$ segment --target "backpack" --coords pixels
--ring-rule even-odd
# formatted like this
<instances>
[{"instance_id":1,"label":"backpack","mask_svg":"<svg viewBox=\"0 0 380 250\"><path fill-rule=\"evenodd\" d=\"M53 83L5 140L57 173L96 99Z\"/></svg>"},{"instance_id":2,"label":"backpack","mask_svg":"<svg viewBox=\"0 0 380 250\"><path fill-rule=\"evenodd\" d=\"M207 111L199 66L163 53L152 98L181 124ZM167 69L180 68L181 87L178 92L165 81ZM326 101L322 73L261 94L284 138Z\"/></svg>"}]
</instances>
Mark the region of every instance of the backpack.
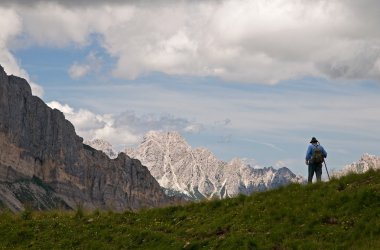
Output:
<instances>
[{"instance_id":1,"label":"backpack","mask_svg":"<svg viewBox=\"0 0 380 250\"><path fill-rule=\"evenodd\" d=\"M324 156L320 147L318 145L316 146L315 147L313 154L312 152L311 162L315 164L320 164L324 162Z\"/></svg>"}]
</instances>

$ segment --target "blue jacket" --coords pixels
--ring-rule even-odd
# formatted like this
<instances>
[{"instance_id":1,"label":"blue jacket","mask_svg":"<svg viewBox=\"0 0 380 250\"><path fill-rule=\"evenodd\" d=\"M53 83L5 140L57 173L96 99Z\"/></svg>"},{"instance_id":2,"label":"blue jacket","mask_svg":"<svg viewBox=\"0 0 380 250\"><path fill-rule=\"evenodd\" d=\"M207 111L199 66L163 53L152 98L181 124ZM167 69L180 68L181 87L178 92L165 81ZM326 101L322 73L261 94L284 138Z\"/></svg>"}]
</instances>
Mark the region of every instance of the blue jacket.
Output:
<instances>
[{"instance_id":1,"label":"blue jacket","mask_svg":"<svg viewBox=\"0 0 380 250\"><path fill-rule=\"evenodd\" d=\"M312 144L310 144L307 150L306 156L305 160L306 158L307 161L311 159L313 153L316 147L319 147L321 149L322 153L324 156L325 159L327 157L327 153L324 148L320 145Z\"/></svg>"}]
</instances>

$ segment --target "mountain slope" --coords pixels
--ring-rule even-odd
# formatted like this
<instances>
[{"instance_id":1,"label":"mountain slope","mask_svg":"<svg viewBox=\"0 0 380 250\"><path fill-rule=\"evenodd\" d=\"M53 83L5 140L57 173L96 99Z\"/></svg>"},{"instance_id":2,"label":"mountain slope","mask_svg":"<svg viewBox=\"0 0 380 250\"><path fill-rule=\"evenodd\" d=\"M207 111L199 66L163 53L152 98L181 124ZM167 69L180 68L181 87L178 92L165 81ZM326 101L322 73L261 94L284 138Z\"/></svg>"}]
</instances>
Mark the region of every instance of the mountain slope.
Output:
<instances>
[{"instance_id":1,"label":"mountain slope","mask_svg":"<svg viewBox=\"0 0 380 250\"><path fill-rule=\"evenodd\" d=\"M364 174L346 176L341 179L328 182L309 185L292 185L271 191L258 193L248 197L244 196L228 199L195 203L183 206L147 210L136 213L93 213L85 214L79 210L75 213L42 213L26 212L16 216L0 212L0 241L3 248L10 249L161 249L167 250L174 249L354 249L377 250L380 246L380 171L371 171Z\"/></svg>"},{"instance_id":2,"label":"mountain slope","mask_svg":"<svg viewBox=\"0 0 380 250\"><path fill-rule=\"evenodd\" d=\"M228 163L218 160L207 148L198 148L192 149L188 143L177 132L163 132L151 131L145 135L140 145L135 149L127 149L126 154L141 161L148 168L151 173L166 190L168 194L174 195L182 194L191 199L218 198L232 197L241 194L249 194L256 191L262 191L274 188L294 182L303 182L302 178L293 174L288 168L282 168L278 170L272 168L254 169L248 166L241 160L235 159Z\"/></svg>"},{"instance_id":3,"label":"mountain slope","mask_svg":"<svg viewBox=\"0 0 380 250\"><path fill-rule=\"evenodd\" d=\"M0 201L14 211L22 210L27 206L38 208L49 208L53 207L74 208L78 206L82 206L87 209L106 209L121 210L164 205L170 202L157 182L150 174L146 167L142 166L140 161L130 158L123 153L113 160L109 159L105 154L89 146L82 143L83 139L76 135L73 125L66 120L62 112L50 108L40 99L32 95L30 86L24 79L14 76L7 76L0 65ZM30 190L32 192L26 193L22 190ZM21 186L17 183L25 181Z\"/></svg>"}]
</instances>

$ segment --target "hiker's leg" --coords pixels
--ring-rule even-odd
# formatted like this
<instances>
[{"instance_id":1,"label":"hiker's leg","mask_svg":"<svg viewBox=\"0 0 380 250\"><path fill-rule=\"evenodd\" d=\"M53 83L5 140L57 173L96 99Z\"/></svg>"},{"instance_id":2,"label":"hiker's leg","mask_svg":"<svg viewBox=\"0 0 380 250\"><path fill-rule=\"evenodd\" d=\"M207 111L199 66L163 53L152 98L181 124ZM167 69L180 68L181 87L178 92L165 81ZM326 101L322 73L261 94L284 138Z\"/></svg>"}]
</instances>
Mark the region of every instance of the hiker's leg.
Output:
<instances>
[{"instance_id":1,"label":"hiker's leg","mask_svg":"<svg viewBox=\"0 0 380 250\"><path fill-rule=\"evenodd\" d=\"M318 182L322 181L321 180L322 172L322 164L315 166L316 177Z\"/></svg>"},{"instance_id":2,"label":"hiker's leg","mask_svg":"<svg viewBox=\"0 0 380 250\"><path fill-rule=\"evenodd\" d=\"M308 183L311 184L312 182L313 177L314 173L314 168L312 164L309 164L308 167Z\"/></svg>"}]
</instances>

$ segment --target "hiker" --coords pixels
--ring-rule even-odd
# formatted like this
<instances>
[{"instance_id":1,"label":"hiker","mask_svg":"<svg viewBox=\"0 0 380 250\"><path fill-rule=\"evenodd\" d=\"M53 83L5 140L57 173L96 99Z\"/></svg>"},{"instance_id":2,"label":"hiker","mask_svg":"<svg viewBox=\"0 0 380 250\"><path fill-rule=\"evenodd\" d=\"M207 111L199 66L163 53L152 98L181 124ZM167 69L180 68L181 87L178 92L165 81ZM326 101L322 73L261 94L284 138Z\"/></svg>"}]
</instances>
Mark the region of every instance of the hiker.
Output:
<instances>
[{"instance_id":1,"label":"hiker","mask_svg":"<svg viewBox=\"0 0 380 250\"><path fill-rule=\"evenodd\" d=\"M318 140L314 137L312 137L310 144L307 150L305 161L306 165L308 165L308 183L312 183L312 180L315 172L317 180L317 181L321 181L322 171L322 164L327 156L327 153L323 147L319 144Z\"/></svg>"}]
</instances>

